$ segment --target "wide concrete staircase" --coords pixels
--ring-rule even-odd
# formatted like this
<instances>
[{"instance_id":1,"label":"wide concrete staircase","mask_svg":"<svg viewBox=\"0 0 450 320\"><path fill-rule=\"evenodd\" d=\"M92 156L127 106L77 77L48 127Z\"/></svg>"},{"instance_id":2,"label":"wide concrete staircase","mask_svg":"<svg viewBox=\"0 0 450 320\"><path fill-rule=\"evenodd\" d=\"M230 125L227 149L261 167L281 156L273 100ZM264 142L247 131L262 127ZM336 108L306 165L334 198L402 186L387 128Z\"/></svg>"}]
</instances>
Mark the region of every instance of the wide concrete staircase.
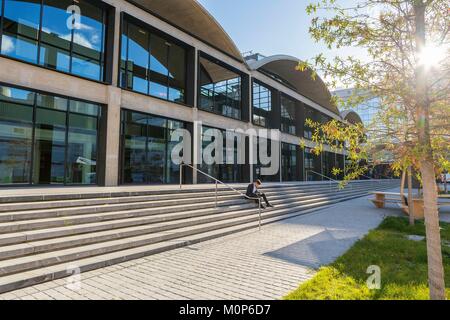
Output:
<instances>
[{"instance_id":1,"label":"wide concrete staircase","mask_svg":"<svg viewBox=\"0 0 450 320\"><path fill-rule=\"evenodd\" d=\"M215 188L209 184L199 187L184 186L182 190L176 188L160 190L103 192L76 194L72 193L62 194L2 196L0 190L0 293L71 275L74 270L82 272L146 256L253 228L258 228L259 218L257 206L234 191L224 188L219 189L216 208ZM398 187L398 180L354 181L344 189L339 190L336 184L322 183L268 185L264 190L275 207L262 210L261 219L262 225L303 214L343 201L367 195L367 191L382 190ZM244 191L245 185L239 185L238 190Z\"/></svg>"}]
</instances>

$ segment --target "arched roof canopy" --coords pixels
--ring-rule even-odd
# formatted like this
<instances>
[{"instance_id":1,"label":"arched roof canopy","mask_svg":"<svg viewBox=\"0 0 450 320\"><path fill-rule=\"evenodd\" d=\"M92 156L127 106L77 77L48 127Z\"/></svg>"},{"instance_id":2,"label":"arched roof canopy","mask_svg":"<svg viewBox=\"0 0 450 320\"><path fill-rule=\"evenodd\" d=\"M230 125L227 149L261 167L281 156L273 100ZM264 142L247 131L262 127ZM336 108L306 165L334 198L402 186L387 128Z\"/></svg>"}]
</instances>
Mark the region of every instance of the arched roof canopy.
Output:
<instances>
[{"instance_id":1,"label":"arched roof canopy","mask_svg":"<svg viewBox=\"0 0 450 320\"><path fill-rule=\"evenodd\" d=\"M171 24L187 33L208 44L231 57L241 62L244 62L242 55L230 37L215 19L208 12L204 7L195 0L126 0L129 2L146 11Z\"/></svg>"},{"instance_id":2,"label":"arched roof canopy","mask_svg":"<svg viewBox=\"0 0 450 320\"><path fill-rule=\"evenodd\" d=\"M275 55L256 61L249 61L248 64L252 70L258 70L275 78L279 81L289 86L300 94L308 98L337 115L339 115L339 112L336 106L331 103L331 94L327 87L321 78L317 76L315 80L312 79L312 70L309 69L302 72L295 69L300 61L300 60L294 57L285 55Z\"/></svg>"},{"instance_id":3,"label":"arched roof canopy","mask_svg":"<svg viewBox=\"0 0 450 320\"><path fill-rule=\"evenodd\" d=\"M363 124L363 122L359 114L354 111L350 110L346 110L342 112L341 113L341 117L345 120L352 124L359 124L359 123Z\"/></svg>"}]
</instances>

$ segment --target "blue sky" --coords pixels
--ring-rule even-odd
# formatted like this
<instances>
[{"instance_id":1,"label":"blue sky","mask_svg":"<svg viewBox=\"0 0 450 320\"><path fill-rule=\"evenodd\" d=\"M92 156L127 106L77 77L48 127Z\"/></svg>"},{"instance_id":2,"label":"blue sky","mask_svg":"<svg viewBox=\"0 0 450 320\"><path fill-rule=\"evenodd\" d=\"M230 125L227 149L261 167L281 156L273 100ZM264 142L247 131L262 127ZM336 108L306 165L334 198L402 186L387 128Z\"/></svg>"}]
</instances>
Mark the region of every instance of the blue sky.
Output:
<instances>
[{"instance_id":1,"label":"blue sky","mask_svg":"<svg viewBox=\"0 0 450 320\"><path fill-rule=\"evenodd\" d=\"M304 60L310 59L320 53L324 54L328 59L332 59L336 54L348 56L353 55L363 57L362 49L346 48L330 51L323 44L314 42L309 33L309 28L312 16L308 16L305 9L312 0L198 0L218 21L234 41L241 52L253 51L268 56L276 54L284 54L291 55ZM340 3L349 4L354 4L355 0L341 0Z\"/></svg>"},{"instance_id":2,"label":"blue sky","mask_svg":"<svg viewBox=\"0 0 450 320\"><path fill-rule=\"evenodd\" d=\"M287 54L295 56L302 59L310 58L324 50L322 45L315 43L310 37L308 30L311 18L306 14L305 9L309 1L305 0L199 0L199 2L213 15L232 38L241 52L251 51L258 52L264 55L283 54Z\"/></svg>"}]
</instances>

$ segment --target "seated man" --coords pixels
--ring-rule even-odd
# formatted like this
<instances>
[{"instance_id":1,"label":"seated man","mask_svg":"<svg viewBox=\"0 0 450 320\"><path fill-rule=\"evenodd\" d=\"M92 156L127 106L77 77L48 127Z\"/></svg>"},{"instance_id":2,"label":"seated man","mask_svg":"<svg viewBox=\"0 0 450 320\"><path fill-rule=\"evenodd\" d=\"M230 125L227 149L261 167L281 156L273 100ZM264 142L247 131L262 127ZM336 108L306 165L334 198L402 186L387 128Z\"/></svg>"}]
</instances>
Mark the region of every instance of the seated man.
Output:
<instances>
[{"instance_id":1,"label":"seated man","mask_svg":"<svg viewBox=\"0 0 450 320\"><path fill-rule=\"evenodd\" d=\"M275 207L269 203L265 194L257 190L263 185L259 179L254 182L249 184L247 188L246 194L248 197L255 198L263 198L268 208L269 207ZM263 204L262 203L262 208L264 209L267 207ZM259 200L255 199L255 202L258 203L258 201Z\"/></svg>"}]
</instances>

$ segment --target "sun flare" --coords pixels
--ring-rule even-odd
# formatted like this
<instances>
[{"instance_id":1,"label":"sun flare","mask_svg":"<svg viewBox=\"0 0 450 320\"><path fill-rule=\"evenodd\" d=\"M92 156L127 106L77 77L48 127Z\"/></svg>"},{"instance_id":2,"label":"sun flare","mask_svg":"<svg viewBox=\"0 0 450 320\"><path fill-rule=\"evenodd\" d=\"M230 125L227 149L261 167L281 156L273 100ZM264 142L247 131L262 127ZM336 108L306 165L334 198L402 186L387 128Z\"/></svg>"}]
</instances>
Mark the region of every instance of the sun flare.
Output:
<instances>
[{"instance_id":1,"label":"sun flare","mask_svg":"<svg viewBox=\"0 0 450 320\"><path fill-rule=\"evenodd\" d=\"M425 66L427 68L431 68L439 66L443 61L445 57L446 51L444 46L439 46L429 45L424 47L418 58L418 63L421 65Z\"/></svg>"}]
</instances>

